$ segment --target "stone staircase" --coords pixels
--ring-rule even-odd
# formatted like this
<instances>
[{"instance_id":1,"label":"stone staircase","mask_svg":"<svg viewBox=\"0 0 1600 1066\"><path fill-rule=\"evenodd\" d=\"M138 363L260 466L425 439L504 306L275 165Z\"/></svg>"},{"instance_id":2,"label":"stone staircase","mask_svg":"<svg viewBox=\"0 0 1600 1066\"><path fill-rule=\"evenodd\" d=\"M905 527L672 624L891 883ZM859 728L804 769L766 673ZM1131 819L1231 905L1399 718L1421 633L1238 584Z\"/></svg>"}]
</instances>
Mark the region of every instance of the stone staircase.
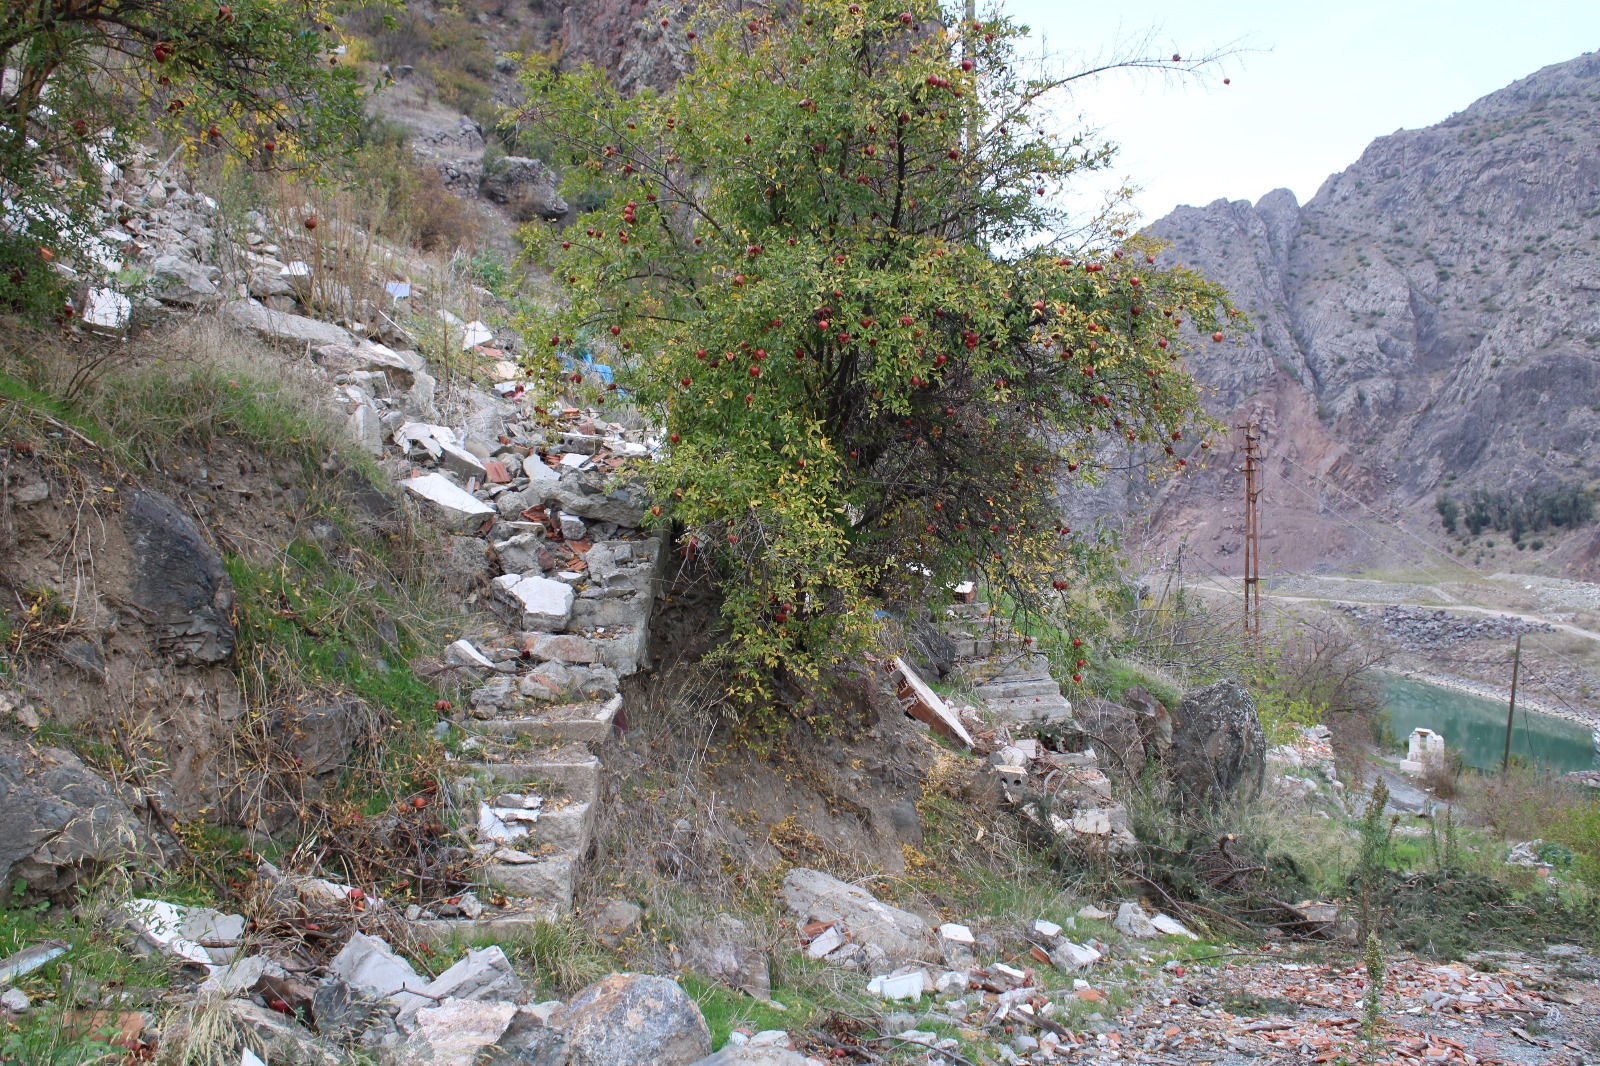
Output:
<instances>
[{"instance_id":1,"label":"stone staircase","mask_svg":"<svg viewBox=\"0 0 1600 1066\"><path fill-rule=\"evenodd\" d=\"M1029 649L1006 621L995 616L987 603L978 602L950 607L947 633L956 645L959 674L986 708L1000 719L1019 725L1059 722L1072 719L1072 708L1051 673L1047 657Z\"/></svg>"},{"instance_id":2,"label":"stone staircase","mask_svg":"<svg viewBox=\"0 0 1600 1066\"><path fill-rule=\"evenodd\" d=\"M610 567L558 572L554 579L574 589L572 608L564 625L548 617L538 630L515 629L530 620L523 605L506 596L492 597L485 606L515 637L511 657L484 653L495 669L472 693L470 716L459 721L475 760L463 763L454 787L464 823L479 804L505 794L538 796L541 801L537 821L522 824L528 834L496 850L477 842L486 855L476 873L492 905L471 921L474 932L504 932L517 925L552 918L571 911L575 887L589 853L600 799L601 752L615 736L623 701L618 685L639 670L646 653L661 551L659 538L596 541L585 556L625 560ZM463 919L443 923L459 933Z\"/></svg>"},{"instance_id":3,"label":"stone staircase","mask_svg":"<svg viewBox=\"0 0 1600 1066\"><path fill-rule=\"evenodd\" d=\"M450 778L460 837L475 852L473 901L451 900L421 908L415 920L439 937L490 935L571 912L575 888L590 852L601 794L602 755L619 731L620 685L647 661L649 633L664 552L660 538L642 529L648 511L630 488L618 488L616 474L648 451L618 427L569 409L565 420L585 428L550 438L501 417L457 435L447 427L407 423L395 437L434 443L435 471L401 481L423 503L430 518L450 532L445 563L470 609L462 624L463 636L444 650L441 676L460 683L465 703L450 719L461 745Z\"/></svg>"}]
</instances>

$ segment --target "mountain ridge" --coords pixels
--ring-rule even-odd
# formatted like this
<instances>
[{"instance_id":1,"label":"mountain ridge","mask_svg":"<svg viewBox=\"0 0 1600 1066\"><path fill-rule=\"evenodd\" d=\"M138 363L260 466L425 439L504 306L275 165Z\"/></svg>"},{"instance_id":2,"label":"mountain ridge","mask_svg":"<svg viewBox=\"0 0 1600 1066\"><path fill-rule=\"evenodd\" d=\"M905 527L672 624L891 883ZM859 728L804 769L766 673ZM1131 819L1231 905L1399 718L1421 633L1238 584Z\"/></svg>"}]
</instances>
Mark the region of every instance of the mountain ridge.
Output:
<instances>
[{"instance_id":1,"label":"mountain ridge","mask_svg":"<svg viewBox=\"0 0 1600 1066\"><path fill-rule=\"evenodd\" d=\"M1600 435L1600 146L1600 56L1592 53L1543 68L1430 127L1380 136L1302 206L1288 189L1273 190L1254 202L1217 200L1203 207L1179 207L1145 229L1168 244L1164 257L1201 270L1227 287L1254 326L1240 344L1200 348L1188 363L1208 392L1208 410L1226 422L1261 421L1280 470L1269 471L1268 490L1297 466L1390 521L1409 514L1408 528L1424 529L1435 493L1448 485L1495 487L1534 479L1591 483L1586 457ZM1286 565L1370 562L1374 553L1334 534L1326 501L1302 499L1279 486L1274 503L1289 539L1277 547ZM1204 498L1238 494L1230 462L1214 462L1211 469L1159 493L1151 523L1154 544L1164 549L1207 525L1215 535L1231 529L1223 518L1201 523ZM1557 567L1592 553L1568 546Z\"/></svg>"}]
</instances>

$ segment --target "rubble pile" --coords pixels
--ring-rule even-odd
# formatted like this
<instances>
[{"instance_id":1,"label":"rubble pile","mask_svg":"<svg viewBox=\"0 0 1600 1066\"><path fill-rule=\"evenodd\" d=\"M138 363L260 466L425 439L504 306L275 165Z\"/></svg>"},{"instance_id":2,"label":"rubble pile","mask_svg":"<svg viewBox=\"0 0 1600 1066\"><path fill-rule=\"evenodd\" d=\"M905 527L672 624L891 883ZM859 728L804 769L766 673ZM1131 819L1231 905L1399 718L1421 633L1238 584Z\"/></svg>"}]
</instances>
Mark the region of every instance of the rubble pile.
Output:
<instances>
[{"instance_id":1,"label":"rubble pile","mask_svg":"<svg viewBox=\"0 0 1600 1066\"><path fill-rule=\"evenodd\" d=\"M1551 625L1510 615L1485 616L1455 613L1444 609L1390 604L1377 609L1348 604L1336 604L1336 608L1359 622L1369 626L1375 623L1384 637L1410 650L1438 650L1473 641L1510 639L1520 635L1555 632Z\"/></svg>"}]
</instances>

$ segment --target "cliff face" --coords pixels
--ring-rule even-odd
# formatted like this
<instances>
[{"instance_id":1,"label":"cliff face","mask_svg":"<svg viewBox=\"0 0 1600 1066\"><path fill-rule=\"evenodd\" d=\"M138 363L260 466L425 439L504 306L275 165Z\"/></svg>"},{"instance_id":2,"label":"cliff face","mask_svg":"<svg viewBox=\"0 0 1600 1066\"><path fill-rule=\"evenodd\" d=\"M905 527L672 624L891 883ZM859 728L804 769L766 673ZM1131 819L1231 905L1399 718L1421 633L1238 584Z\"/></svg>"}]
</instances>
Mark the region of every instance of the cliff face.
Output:
<instances>
[{"instance_id":1,"label":"cliff face","mask_svg":"<svg viewBox=\"0 0 1600 1066\"><path fill-rule=\"evenodd\" d=\"M1181 207L1148 228L1169 243L1168 255L1224 284L1255 325L1244 345L1205 346L1190 359L1191 370L1212 390L1210 408L1221 418L1263 418L1273 459L1298 485L1282 485L1270 469L1267 487L1286 523L1331 534L1335 517L1360 505L1301 499L1329 490L1304 473L1309 468L1382 514L1423 516L1441 484L1502 487L1519 479L1590 481L1589 454L1600 434L1600 56L1591 54L1541 70L1428 129L1397 132L1374 141L1354 165L1334 176L1302 207L1286 189L1269 193L1255 203L1218 201L1202 208ZM1211 494L1234 492L1226 461L1165 497L1155 525L1166 542ZM1310 558L1332 546L1313 539L1288 552Z\"/></svg>"}]
</instances>

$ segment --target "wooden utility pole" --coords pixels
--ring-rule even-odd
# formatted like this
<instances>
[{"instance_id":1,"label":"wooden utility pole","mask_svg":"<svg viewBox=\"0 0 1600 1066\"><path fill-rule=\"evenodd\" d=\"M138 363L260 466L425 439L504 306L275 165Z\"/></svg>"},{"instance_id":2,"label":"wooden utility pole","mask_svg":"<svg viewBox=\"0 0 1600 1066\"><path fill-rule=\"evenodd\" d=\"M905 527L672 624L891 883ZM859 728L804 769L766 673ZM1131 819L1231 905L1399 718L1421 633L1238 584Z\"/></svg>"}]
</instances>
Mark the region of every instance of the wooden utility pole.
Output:
<instances>
[{"instance_id":1,"label":"wooden utility pole","mask_svg":"<svg viewBox=\"0 0 1600 1066\"><path fill-rule=\"evenodd\" d=\"M1258 640L1260 632L1259 578L1259 527L1258 500L1261 492L1260 481L1260 460L1258 427L1253 423L1246 423L1238 427L1243 431L1245 448L1244 474L1245 478L1244 591L1244 628L1246 635L1254 641Z\"/></svg>"},{"instance_id":2,"label":"wooden utility pole","mask_svg":"<svg viewBox=\"0 0 1600 1066\"><path fill-rule=\"evenodd\" d=\"M1516 705L1516 697L1520 660L1521 633L1516 636L1508 712L1502 768L1502 776L1508 772L1511 747L1513 721Z\"/></svg>"}]
</instances>

